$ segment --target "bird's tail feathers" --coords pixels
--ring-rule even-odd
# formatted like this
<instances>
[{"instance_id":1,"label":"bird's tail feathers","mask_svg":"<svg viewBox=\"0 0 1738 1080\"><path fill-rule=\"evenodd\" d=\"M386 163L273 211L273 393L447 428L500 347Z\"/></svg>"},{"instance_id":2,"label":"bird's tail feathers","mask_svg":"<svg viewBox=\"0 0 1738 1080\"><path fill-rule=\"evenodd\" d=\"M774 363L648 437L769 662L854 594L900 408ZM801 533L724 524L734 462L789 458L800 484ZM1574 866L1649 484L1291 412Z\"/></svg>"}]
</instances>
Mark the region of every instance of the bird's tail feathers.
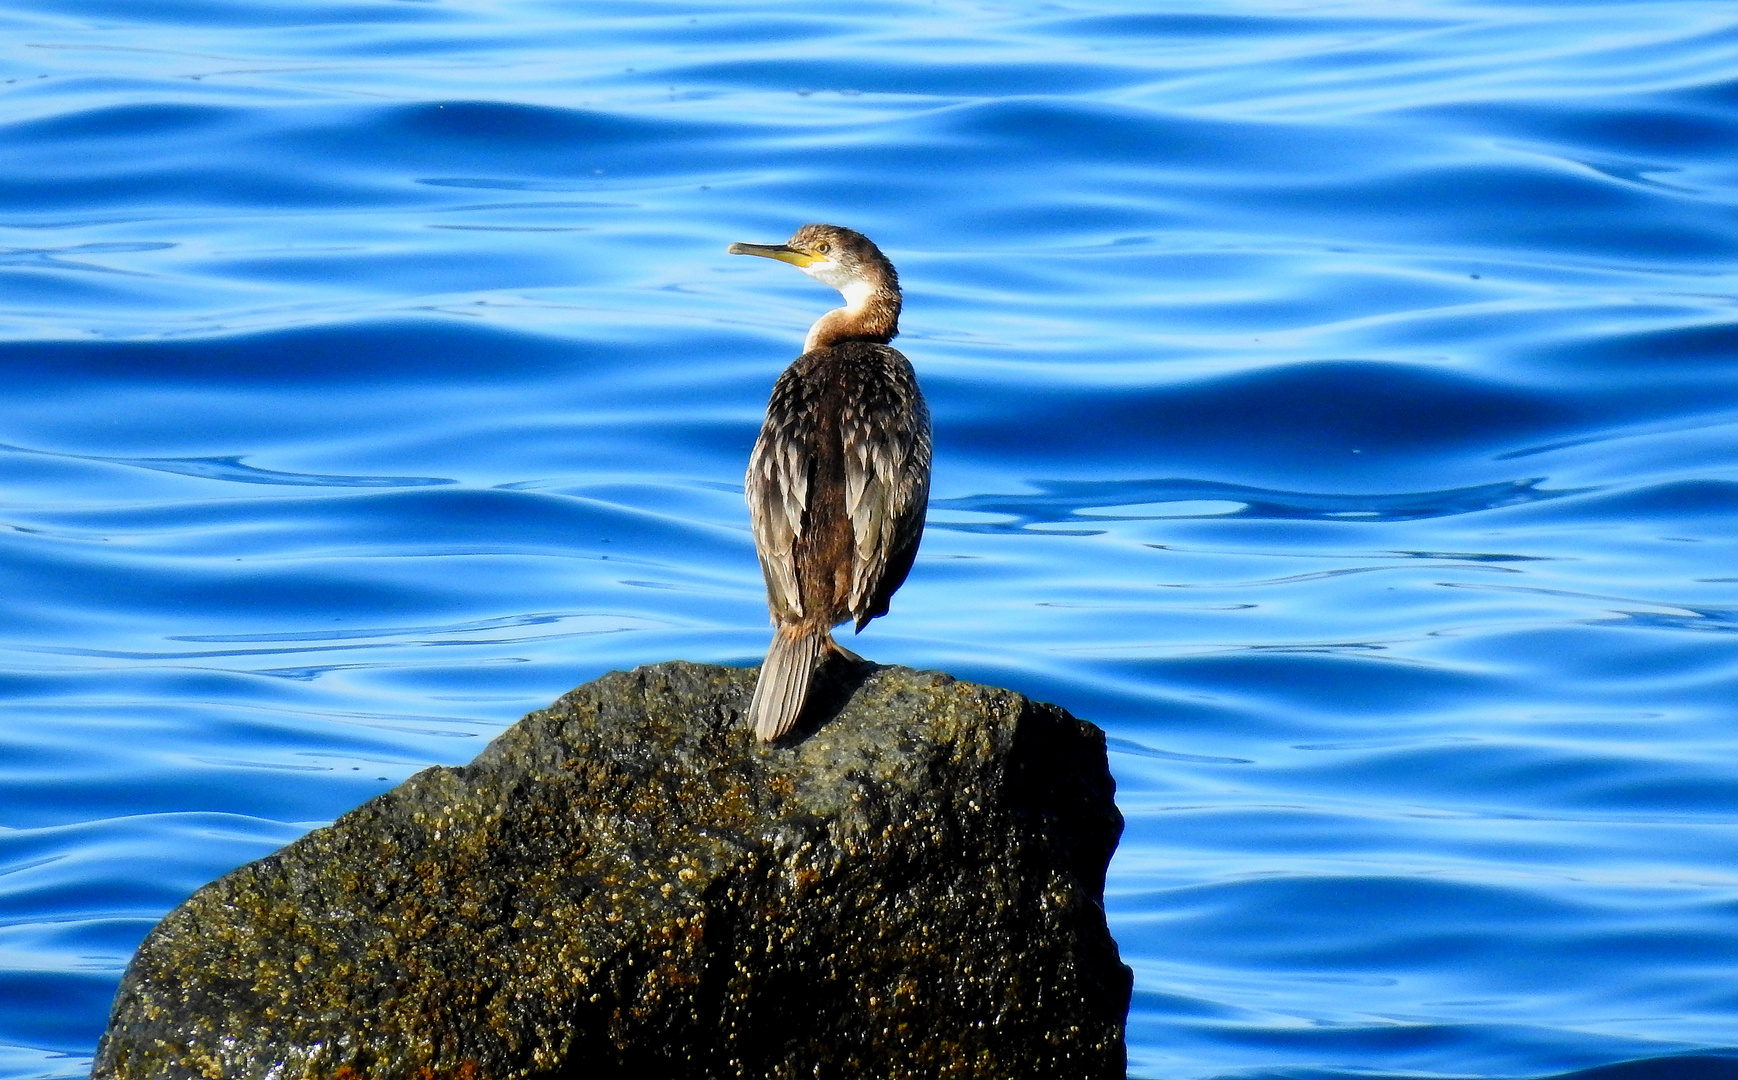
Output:
<instances>
[{"instance_id":1,"label":"bird's tail feathers","mask_svg":"<svg viewBox=\"0 0 1738 1080\"><path fill-rule=\"evenodd\" d=\"M757 680L750 711L757 738L768 743L784 734L796 721L806 700L812 677L829 635L822 633L807 632L795 627L780 626L776 631Z\"/></svg>"}]
</instances>

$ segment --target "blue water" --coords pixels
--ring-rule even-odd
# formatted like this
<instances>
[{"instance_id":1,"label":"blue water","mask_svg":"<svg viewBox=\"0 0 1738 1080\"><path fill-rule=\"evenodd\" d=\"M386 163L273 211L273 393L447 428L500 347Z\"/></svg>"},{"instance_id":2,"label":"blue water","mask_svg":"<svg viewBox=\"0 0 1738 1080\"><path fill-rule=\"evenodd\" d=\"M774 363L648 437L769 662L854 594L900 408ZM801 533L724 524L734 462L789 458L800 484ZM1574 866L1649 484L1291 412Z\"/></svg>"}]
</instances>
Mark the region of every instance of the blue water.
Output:
<instances>
[{"instance_id":1,"label":"blue water","mask_svg":"<svg viewBox=\"0 0 1738 1080\"><path fill-rule=\"evenodd\" d=\"M1182 0L1178 2L339 0L12 0L0 14L0 1045L0 1080L82 1075L131 950L189 892L433 764L466 762L504 725L600 672L668 659L757 663L769 632L739 482L770 384L833 295L783 266L724 255L728 241L777 241L812 219L855 226L883 244L908 287L904 337L936 414L935 492L923 553L891 613L852 645L878 661L944 669L1061 703L1107 729L1127 828L1107 886L1111 926L1137 977L1129 1043L1133 1077L1538 1077L1650 1057L1636 1078L1732 1077L1738 1011L1738 10L1722 2Z\"/></svg>"}]
</instances>

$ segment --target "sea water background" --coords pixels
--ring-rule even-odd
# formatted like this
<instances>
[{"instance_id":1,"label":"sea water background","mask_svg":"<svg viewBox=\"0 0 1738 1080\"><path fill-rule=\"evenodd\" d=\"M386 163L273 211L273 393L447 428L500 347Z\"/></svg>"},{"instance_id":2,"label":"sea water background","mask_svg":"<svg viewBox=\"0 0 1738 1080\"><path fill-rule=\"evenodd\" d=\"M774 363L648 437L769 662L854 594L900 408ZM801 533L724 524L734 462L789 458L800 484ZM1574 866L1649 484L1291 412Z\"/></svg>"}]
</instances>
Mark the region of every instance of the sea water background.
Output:
<instances>
[{"instance_id":1,"label":"sea water background","mask_svg":"<svg viewBox=\"0 0 1738 1080\"><path fill-rule=\"evenodd\" d=\"M925 548L891 615L854 644L877 660L944 669L1062 703L1108 730L1127 829L1108 886L1109 919L1135 977L1132 1076L1527 1076L1738 1045L1738 310L1738 16L1728 2L855 2L444 0L8 0L0 16L0 1022L0 1079L81 1075L123 966L150 925L195 888L435 763L462 763L514 718L602 671L673 658L753 664L768 635L739 481L770 383L832 295L781 265L724 256L729 240L776 241L809 219L855 225L885 246L908 285L904 337L935 411L938 466ZM1732 1074L1707 1056L1649 1066L1662 1079Z\"/></svg>"}]
</instances>

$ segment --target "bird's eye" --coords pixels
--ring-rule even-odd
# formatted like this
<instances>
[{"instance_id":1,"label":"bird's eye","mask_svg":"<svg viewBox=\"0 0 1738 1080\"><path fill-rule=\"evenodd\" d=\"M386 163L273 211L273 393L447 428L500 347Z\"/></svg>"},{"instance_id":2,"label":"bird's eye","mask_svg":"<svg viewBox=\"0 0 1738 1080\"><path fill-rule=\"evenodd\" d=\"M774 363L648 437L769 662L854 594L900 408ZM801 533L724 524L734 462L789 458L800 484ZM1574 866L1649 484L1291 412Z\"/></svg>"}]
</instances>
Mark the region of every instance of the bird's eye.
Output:
<instances>
[{"instance_id":1,"label":"bird's eye","mask_svg":"<svg viewBox=\"0 0 1738 1080\"><path fill-rule=\"evenodd\" d=\"M830 244L823 242L816 246L816 252L824 255L830 253Z\"/></svg>"}]
</instances>

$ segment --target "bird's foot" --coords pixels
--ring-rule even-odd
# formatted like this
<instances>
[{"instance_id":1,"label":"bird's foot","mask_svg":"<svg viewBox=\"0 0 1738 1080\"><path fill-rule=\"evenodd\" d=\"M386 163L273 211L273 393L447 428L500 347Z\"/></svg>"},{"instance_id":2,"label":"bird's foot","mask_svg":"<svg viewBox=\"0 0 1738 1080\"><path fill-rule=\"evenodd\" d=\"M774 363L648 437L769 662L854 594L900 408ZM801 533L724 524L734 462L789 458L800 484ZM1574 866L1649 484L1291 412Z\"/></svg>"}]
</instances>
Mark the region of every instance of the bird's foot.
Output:
<instances>
[{"instance_id":1,"label":"bird's foot","mask_svg":"<svg viewBox=\"0 0 1738 1080\"><path fill-rule=\"evenodd\" d=\"M864 658L852 651L840 645L829 636L827 643L827 647L831 653L850 663L857 664L867 663Z\"/></svg>"}]
</instances>

